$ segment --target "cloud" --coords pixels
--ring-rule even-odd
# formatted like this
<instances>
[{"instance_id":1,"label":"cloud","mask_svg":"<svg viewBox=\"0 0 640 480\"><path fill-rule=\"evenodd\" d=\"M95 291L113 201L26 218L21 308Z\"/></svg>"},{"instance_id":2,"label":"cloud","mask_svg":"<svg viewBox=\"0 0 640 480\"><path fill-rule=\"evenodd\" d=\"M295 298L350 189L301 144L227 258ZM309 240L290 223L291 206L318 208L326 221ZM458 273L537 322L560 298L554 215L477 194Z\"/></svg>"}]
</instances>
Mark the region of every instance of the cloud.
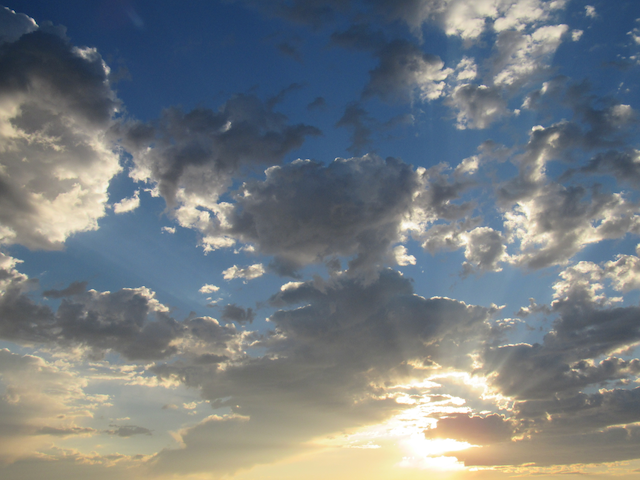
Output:
<instances>
[{"instance_id":1,"label":"cloud","mask_svg":"<svg viewBox=\"0 0 640 480\"><path fill-rule=\"evenodd\" d=\"M310 110L320 109L326 106L326 101L324 97L318 96L312 102L307 105L307 109Z\"/></svg>"},{"instance_id":2,"label":"cloud","mask_svg":"<svg viewBox=\"0 0 640 480\"><path fill-rule=\"evenodd\" d=\"M75 424L88 417L105 402L106 398L85 391L86 381L75 373L70 372L65 365L50 363L38 356L15 354L6 349L0 349L0 386L4 394L0 397L0 463L7 464L27 456L41 448L46 448L51 441L51 436L64 436L91 435L98 432L93 429Z\"/></svg>"},{"instance_id":3,"label":"cloud","mask_svg":"<svg viewBox=\"0 0 640 480\"><path fill-rule=\"evenodd\" d=\"M4 6L0 11L0 44L14 42L23 35L34 31L38 29L38 26L32 18L24 14L16 12Z\"/></svg>"},{"instance_id":4,"label":"cloud","mask_svg":"<svg viewBox=\"0 0 640 480\"><path fill-rule=\"evenodd\" d=\"M604 296L604 280L609 279L613 288L617 290L625 290L636 286L635 277L629 273L618 280L617 275L621 270L632 270L629 266L631 259L619 257L617 262L606 262L603 268L590 262L580 262L561 271L560 278L554 285L554 299L547 313L557 314L551 329L544 337L542 343L508 345L488 349L484 355L486 373L493 372L493 384L502 394L521 399L550 399L556 396L574 395L581 389L594 384L604 385L609 382L635 376L640 372L640 363L636 360L627 361L613 356L625 349L636 345L640 338L640 331L635 320L638 314L638 306L615 306L616 301Z\"/></svg>"},{"instance_id":5,"label":"cloud","mask_svg":"<svg viewBox=\"0 0 640 480\"><path fill-rule=\"evenodd\" d=\"M336 124L336 127L344 127L352 130L351 137L351 144L348 148L349 151L355 154L361 153L373 143L371 139L372 129L368 124L371 124L372 120L367 111L357 102L353 102L346 107L343 115Z\"/></svg>"},{"instance_id":6,"label":"cloud","mask_svg":"<svg viewBox=\"0 0 640 480\"><path fill-rule=\"evenodd\" d=\"M461 129L471 128L474 129L483 129L488 127L494 122L500 118L509 115L507 108L507 102L501 95L500 91L494 88L483 85L479 86L468 84L455 88L451 96L447 99L447 103L458 111L456 117L457 123L456 128Z\"/></svg>"},{"instance_id":7,"label":"cloud","mask_svg":"<svg viewBox=\"0 0 640 480\"><path fill-rule=\"evenodd\" d=\"M370 270L388 257L391 245L400 239L399 228L404 216L410 212L414 192L419 188L419 178L410 166L392 158L384 160L372 155L349 159L338 159L325 166L315 161L297 161L281 167L273 167L267 170L265 179L248 181L234 196L235 202L225 214L224 223L229 226L221 230L220 234L255 246L258 252L276 257L271 268L284 274L294 274L300 267L337 256L354 256L348 267L357 270ZM229 278L234 278L237 270L227 270Z\"/></svg>"},{"instance_id":8,"label":"cloud","mask_svg":"<svg viewBox=\"0 0 640 480\"><path fill-rule=\"evenodd\" d=\"M567 25L542 26L529 35L516 31L506 31L500 34L496 42L496 51L492 61L493 84L497 86L510 87L519 87L546 68L547 60L556 50L560 44L563 36L569 30Z\"/></svg>"},{"instance_id":9,"label":"cloud","mask_svg":"<svg viewBox=\"0 0 640 480\"><path fill-rule=\"evenodd\" d=\"M218 292L220 288L214 285L208 284L204 284L199 290L200 293L207 294Z\"/></svg>"},{"instance_id":10,"label":"cloud","mask_svg":"<svg viewBox=\"0 0 640 480\"><path fill-rule=\"evenodd\" d=\"M445 85L444 80L452 73L452 69L445 69L443 61L437 56L425 53L416 45L404 39L395 39L388 42L381 31L371 31L366 25L355 25L342 32L337 32L332 35L332 43L345 47L368 50L372 51L379 61L379 65L370 72L370 80L363 90L363 97L379 96L382 100L409 102L416 91L420 100L433 100L443 96Z\"/></svg>"},{"instance_id":11,"label":"cloud","mask_svg":"<svg viewBox=\"0 0 640 480\"><path fill-rule=\"evenodd\" d=\"M105 214L108 182L120 171L119 157L106 133L119 107L119 103L108 81L109 69L95 49L74 47L65 37L39 30L26 18L3 8L2 17L6 23L9 16L11 42L5 41L0 48L0 147L3 151L3 164L0 174L0 242L5 245L19 243L30 248L59 249L68 237L77 232L98 229L97 220ZM24 34L18 37L20 24Z\"/></svg>"},{"instance_id":12,"label":"cloud","mask_svg":"<svg viewBox=\"0 0 640 480\"><path fill-rule=\"evenodd\" d=\"M407 23L417 35L423 23L435 23L441 26L447 35L459 37L468 42L478 40L485 31L491 28L498 32L509 30L522 30L527 27L548 21L555 12L563 8L567 2L565 0L552 2L541 0L518 0L510 2L498 2L491 0L480 0L472 2L461 2L454 0L435 1L427 0L406 0L402 1L386 0L371 0L370 3L391 20L400 19Z\"/></svg>"},{"instance_id":13,"label":"cloud","mask_svg":"<svg viewBox=\"0 0 640 480\"><path fill-rule=\"evenodd\" d=\"M257 278L261 276L266 272L262 264L255 264L249 266L243 267L239 267L235 265L227 269L222 272L224 279L228 281L239 278L243 278L247 280L251 280Z\"/></svg>"},{"instance_id":14,"label":"cloud","mask_svg":"<svg viewBox=\"0 0 640 480\"><path fill-rule=\"evenodd\" d=\"M117 436L127 438L136 435L152 435L152 431L146 428L134 425L125 425L121 426L115 425L110 425L110 427L115 427L109 430L105 430L104 433Z\"/></svg>"},{"instance_id":15,"label":"cloud","mask_svg":"<svg viewBox=\"0 0 640 480\"><path fill-rule=\"evenodd\" d=\"M113 205L114 212L117 214L125 213L134 211L136 209L140 206L139 191L140 190L136 190L133 196L129 198L126 198L117 203Z\"/></svg>"},{"instance_id":16,"label":"cloud","mask_svg":"<svg viewBox=\"0 0 640 480\"><path fill-rule=\"evenodd\" d=\"M63 298L71 296L85 293L88 283L89 282L84 281L80 282L76 281L71 283L67 288L60 290L53 289L47 290L42 293L43 297L54 298Z\"/></svg>"},{"instance_id":17,"label":"cloud","mask_svg":"<svg viewBox=\"0 0 640 480\"><path fill-rule=\"evenodd\" d=\"M448 438L460 441L465 441L475 445L484 445L509 441L513 433L513 427L510 422L502 416L497 414L493 414L485 416L471 416L459 414L438 419L436 428L425 431L426 438Z\"/></svg>"},{"instance_id":18,"label":"cloud","mask_svg":"<svg viewBox=\"0 0 640 480\"><path fill-rule=\"evenodd\" d=\"M484 447L480 449L472 449L462 452L456 452L456 457L468 466L477 465L518 465L533 463L540 466L553 465L589 464L621 461L636 458L638 448L640 444L640 429L636 425L626 427L614 427L597 432L550 437L546 436L535 437L515 442L501 443Z\"/></svg>"},{"instance_id":19,"label":"cloud","mask_svg":"<svg viewBox=\"0 0 640 480\"><path fill-rule=\"evenodd\" d=\"M197 425L180 432L183 448L159 452L154 461L156 471L172 470L185 464L191 472L216 470L221 473L228 473L302 452L309 439L355 426L379 422L407 406L395 401L391 386L411 377L411 363L430 359L432 365L468 367L471 358L460 352L476 352L493 333L487 322L498 309L468 305L446 298L425 299L414 294L410 281L393 270L383 270L377 279L365 285L361 281L343 276L327 281L321 279L292 283L270 298L270 304L278 310L268 320L275 330L260 338L253 346L266 349L264 355L230 363L222 369L216 366L177 361L159 365L153 370L162 377L178 377L189 386L201 388L202 394L215 408L230 407L232 412L224 416L213 416ZM242 449L231 448L251 438L250 445Z\"/></svg>"},{"instance_id":20,"label":"cloud","mask_svg":"<svg viewBox=\"0 0 640 480\"><path fill-rule=\"evenodd\" d=\"M228 304L223 308L222 315L222 319L224 320L237 322L241 324L246 323L252 323L255 317L255 312L250 308L246 309L235 304Z\"/></svg>"},{"instance_id":21,"label":"cloud","mask_svg":"<svg viewBox=\"0 0 640 480\"><path fill-rule=\"evenodd\" d=\"M261 164L278 164L287 152L300 146L307 135L317 135L321 132L314 127L301 124L289 126L284 115L273 111L256 97L249 95L235 95L217 111L201 107L186 114L176 107L165 110L159 120L152 124L135 123L123 126L122 141L134 156L135 167L130 175L136 180L157 183L157 188L170 207L196 199L191 197L209 197L212 202L227 188L231 179L241 168Z\"/></svg>"},{"instance_id":22,"label":"cloud","mask_svg":"<svg viewBox=\"0 0 640 480\"><path fill-rule=\"evenodd\" d=\"M41 344L60 347L81 346L87 347L90 356L99 357L110 351L118 352L129 360L150 360L166 358L178 353L188 351L197 352L203 348L209 348L209 352L229 353L228 345L234 342L235 330L222 327L213 319L205 317L191 317L179 322L169 315L169 309L155 298L155 293L145 287L123 289L113 292L86 291L86 282L74 282L66 289L45 291L46 297L63 299L56 312L46 305L36 303L26 294L38 284L16 270L16 259L0 254L0 278L0 338L23 344Z\"/></svg>"}]
</instances>

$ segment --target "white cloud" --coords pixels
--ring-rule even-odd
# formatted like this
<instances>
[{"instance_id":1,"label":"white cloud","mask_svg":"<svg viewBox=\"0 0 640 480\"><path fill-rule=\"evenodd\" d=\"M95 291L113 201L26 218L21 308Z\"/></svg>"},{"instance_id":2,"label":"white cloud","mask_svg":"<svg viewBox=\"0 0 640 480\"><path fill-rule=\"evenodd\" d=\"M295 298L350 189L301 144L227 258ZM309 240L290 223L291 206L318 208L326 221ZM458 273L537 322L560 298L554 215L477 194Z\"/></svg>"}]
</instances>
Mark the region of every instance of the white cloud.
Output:
<instances>
[{"instance_id":1,"label":"white cloud","mask_svg":"<svg viewBox=\"0 0 640 480\"><path fill-rule=\"evenodd\" d=\"M109 180L120 171L119 158L106 134L119 104L108 82L108 68L96 51L73 48L66 39L50 33L33 31L4 46L0 62L1 81L0 96L0 148L3 152L0 173L1 194L0 199L0 244L20 243L31 248L59 249L67 238L74 233L98 228L97 220L105 214Z\"/></svg>"},{"instance_id":2,"label":"white cloud","mask_svg":"<svg viewBox=\"0 0 640 480\"><path fill-rule=\"evenodd\" d=\"M117 214L131 212L138 208L140 204L139 193L137 189L132 197L126 198L117 203L113 205L114 212Z\"/></svg>"},{"instance_id":3,"label":"white cloud","mask_svg":"<svg viewBox=\"0 0 640 480\"><path fill-rule=\"evenodd\" d=\"M547 66L548 59L553 55L560 44L563 36L568 30L568 25L550 25L540 27L530 34L526 34L511 30L502 32L498 37L496 44L497 51L492 60L493 82L496 86L509 87L518 86L526 82L535 75L541 73Z\"/></svg>"},{"instance_id":4,"label":"white cloud","mask_svg":"<svg viewBox=\"0 0 640 480\"><path fill-rule=\"evenodd\" d=\"M214 285L208 284L206 284L200 288L199 292L204 294L208 294L216 292L220 290L220 288Z\"/></svg>"},{"instance_id":5,"label":"white cloud","mask_svg":"<svg viewBox=\"0 0 640 480\"><path fill-rule=\"evenodd\" d=\"M416 258L412 255L408 255L408 252L405 246L400 245L393 248L393 253L397 264L401 266L412 265L416 265Z\"/></svg>"},{"instance_id":6,"label":"white cloud","mask_svg":"<svg viewBox=\"0 0 640 480\"><path fill-rule=\"evenodd\" d=\"M233 279L242 278L247 280L251 280L257 278L261 276L266 272L262 264L255 264L249 266L243 267L239 267L235 265L227 269L222 272L224 279L228 281Z\"/></svg>"}]
</instances>

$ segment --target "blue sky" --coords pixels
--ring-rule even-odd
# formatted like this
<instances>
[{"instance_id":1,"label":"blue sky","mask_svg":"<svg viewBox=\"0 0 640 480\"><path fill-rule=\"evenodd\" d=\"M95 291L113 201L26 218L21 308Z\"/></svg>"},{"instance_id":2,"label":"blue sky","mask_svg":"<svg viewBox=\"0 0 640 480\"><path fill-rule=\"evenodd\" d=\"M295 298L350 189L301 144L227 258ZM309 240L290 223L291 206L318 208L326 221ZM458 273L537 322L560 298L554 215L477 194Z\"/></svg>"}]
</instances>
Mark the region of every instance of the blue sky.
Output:
<instances>
[{"instance_id":1,"label":"blue sky","mask_svg":"<svg viewBox=\"0 0 640 480\"><path fill-rule=\"evenodd\" d=\"M639 243L638 70L640 66L640 5L633 1L455 0L236 0L193 3L103 0L99 2L15 2L0 9L0 468L3 478L140 478L211 479L416 478L495 479L515 476L555 478L571 473L630 480L640 470Z\"/></svg>"}]
</instances>

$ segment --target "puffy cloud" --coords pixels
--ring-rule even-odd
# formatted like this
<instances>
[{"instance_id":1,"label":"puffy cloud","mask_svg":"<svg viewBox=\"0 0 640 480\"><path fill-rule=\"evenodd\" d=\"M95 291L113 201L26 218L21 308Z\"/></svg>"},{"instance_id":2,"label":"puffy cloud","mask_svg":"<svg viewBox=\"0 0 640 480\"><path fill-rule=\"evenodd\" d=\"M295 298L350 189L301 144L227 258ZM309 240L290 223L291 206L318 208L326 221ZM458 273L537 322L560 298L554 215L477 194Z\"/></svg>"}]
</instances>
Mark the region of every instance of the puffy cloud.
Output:
<instances>
[{"instance_id":1,"label":"puffy cloud","mask_svg":"<svg viewBox=\"0 0 640 480\"><path fill-rule=\"evenodd\" d=\"M140 204L139 193L137 189L132 197L126 198L117 203L113 205L114 212L117 214L131 212L138 208Z\"/></svg>"},{"instance_id":2,"label":"puffy cloud","mask_svg":"<svg viewBox=\"0 0 640 480\"><path fill-rule=\"evenodd\" d=\"M610 150L606 152L599 153L590 160L588 164L577 170L572 170L567 173L572 174L577 171L586 174L608 174L614 176L620 183L628 183L635 187L640 186L640 151L633 149L629 149L625 151L620 151Z\"/></svg>"},{"instance_id":3,"label":"puffy cloud","mask_svg":"<svg viewBox=\"0 0 640 480\"><path fill-rule=\"evenodd\" d=\"M639 311L638 306L615 306L615 299L608 299L604 293L604 280L610 278L613 289L622 290L637 288L635 277L630 271L637 261L637 257L630 256L604 263L602 267L590 262L582 262L564 269L554 287L554 300L546 313L558 315L541 343L529 344L523 343L489 348L483 355L485 372L493 372L493 384L502 394L523 400L561 398L576 394L582 389L591 385L605 385L610 382L636 376L640 371L639 360L626 360L613 356L636 345L640 340L640 329L636 321ZM622 273L620 280L617 276L620 271L629 273Z\"/></svg>"},{"instance_id":4,"label":"puffy cloud","mask_svg":"<svg viewBox=\"0 0 640 480\"><path fill-rule=\"evenodd\" d=\"M464 252L466 261L463 265L464 273L469 273L476 269L483 271L493 271L495 272L503 270L499 263L508 261L509 257L506 251L505 239L500 233L488 227L479 227L472 230L467 234L461 235L466 247Z\"/></svg>"},{"instance_id":5,"label":"puffy cloud","mask_svg":"<svg viewBox=\"0 0 640 480\"><path fill-rule=\"evenodd\" d=\"M242 278L247 280L251 280L257 278L261 276L266 272L262 264L255 264L249 266L243 267L239 267L235 265L227 269L222 272L224 279L228 281L233 279Z\"/></svg>"},{"instance_id":6,"label":"puffy cloud","mask_svg":"<svg viewBox=\"0 0 640 480\"><path fill-rule=\"evenodd\" d=\"M222 316L222 320L233 321L240 323L252 323L255 316L255 312L250 308L246 309L235 304L227 304L223 309Z\"/></svg>"},{"instance_id":7,"label":"puffy cloud","mask_svg":"<svg viewBox=\"0 0 640 480\"><path fill-rule=\"evenodd\" d=\"M527 82L535 75L539 74L546 66L548 58L554 53L560 44L563 36L568 30L568 25L555 25L553 26L542 26L529 35L516 31L505 31L500 34L496 42L496 52L492 60L493 81L494 85L499 86L517 87Z\"/></svg>"},{"instance_id":8,"label":"puffy cloud","mask_svg":"<svg viewBox=\"0 0 640 480\"><path fill-rule=\"evenodd\" d=\"M15 268L18 261L2 254L0 293L0 337L17 343L55 345L66 347L76 345L88 347L92 356L100 356L109 351L116 351L131 360L148 360L166 358L179 352L198 351L204 347L229 354L228 345L234 342L235 329L222 327L215 320L204 317L190 317L179 323L169 315L169 309L157 300L154 293L145 287L127 288L114 292L86 291L86 282L75 282L63 290L48 290L43 293L50 298L62 298L60 305L55 312L49 306L36 303L26 294L38 285Z\"/></svg>"},{"instance_id":9,"label":"puffy cloud","mask_svg":"<svg viewBox=\"0 0 640 480\"><path fill-rule=\"evenodd\" d=\"M633 154L599 153L587 166L580 169L570 169L555 182L547 176L547 164L554 160L572 160L578 150L589 151L620 144L635 121L635 113L630 107L607 101L600 109L596 105L597 99L587 94L587 84L569 86L563 101L575 111L577 121L563 121L547 127L534 127L523 152L512 159L518 167L518 175L497 186L498 204L504 209L505 229L508 242L517 244L520 251L512 256L513 262L533 268L565 263L586 245L609 239L620 238L629 233L640 233L640 224L636 204L624 192L608 193L597 185L588 189L580 185L563 185L560 181L565 180L577 171L592 173L598 171L611 172L619 177L622 171L629 171L628 181L633 182ZM557 94L559 90L553 86L552 90Z\"/></svg>"},{"instance_id":10,"label":"puffy cloud","mask_svg":"<svg viewBox=\"0 0 640 480\"><path fill-rule=\"evenodd\" d=\"M412 265L416 265L416 259L413 255L409 255L405 246L399 245L393 249L393 253L397 264L401 266Z\"/></svg>"},{"instance_id":11,"label":"puffy cloud","mask_svg":"<svg viewBox=\"0 0 640 480\"><path fill-rule=\"evenodd\" d=\"M370 72L371 78L364 91L365 96L377 95L384 99L393 100L409 100L412 92L417 89L419 97L423 100L433 100L443 96L445 85L444 80L452 73L451 69L444 68L444 62L437 56L423 53L420 48L404 40L393 40L375 53L380 61L380 65Z\"/></svg>"},{"instance_id":12,"label":"puffy cloud","mask_svg":"<svg viewBox=\"0 0 640 480\"><path fill-rule=\"evenodd\" d=\"M275 330L255 341L254 346L266 349L263 356L239 359L220 368L215 364L198 364L181 360L156 366L153 370L162 377L177 377L188 385L201 388L203 396L216 408L229 407L233 413L222 417L215 416L181 432L183 449L161 451L154 460L157 471L172 470L177 465L187 465L192 472L214 470L227 473L297 453L309 439L357 425L377 422L407 406L395 401L390 386L411 377L412 362L451 367L468 368L472 360L467 354L478 351L493 332L488 322L497 309L474 306L446 298L425 299L414 294L410 281L393 270L383 270L377 279L366 284L343 275L332 279L290 283L270 299L271 305L279 309L268 319ZM228 449L251 438L250 446L237 453Z\"/></svg>"},{"instance_id":13,"label":"puffy cloud","mask_svg":"<svg viewBox=\"0 0 640 480\"><path fill-rule=\"evenodd\" d=\"M10 43L16 41L21 36L27 33L37 30L38 26L32 18L24 14L16 12L4 6L0 11L0 43Z\"/></svg>"},{"instance_id":14,"label":"puffy cloud","mask_svg":"<svg viewBox=\"0 0 640 480\"><path fill-rule=\"evenodd\" d=\"M273 111L273 105L266 105L255 96L247 95L235 95L217 111L200 107L186 114L177 108L166 109L158 121L150 124L135 123L122 126L119 133L125 146L133 154L135 167L130 174L135 180L153 182L170 207L177 208L176 216L183 226L197 227L199 221L191 216L200 214L196 207L215 209L218 197L229 187L232 178L244 168L249 168L259 164L270 165L279 163L288 152L300 146L307 135L319 135L320 131L314 127L301 124L291 126L284 115Z\"/></svg>"},{"instance_id":15,"label":"puffy cloud","mask_svg":"<svg viewBox=\"0 0 640 480\"><path fill-rule=\"evenodd\" d=\"M640 221L635 204L626 199L620 194L608 194L600 192L596 189L589 192L581 187L571 187L567 188L556 185L552 185L538 190L534 198L519 201L516 207L505 214L505 225L509 232L509 241L519 241L520 252L513 256L513 262L532 268L541 268L556 264L564 264L586 245L599 242L603 240L623 237L628 233L640 234Z\"/></svg>"},{"instance_id":16,"label":"puffy cloud","mask_svg":"<svg viewBox=\"0 0 640 480\"><path fill-rule=\"evenodd\" d=\"M385 100L410 101L416 92L421 100L433 100L442 96L446 85L444 80L454 71L444 67L444 63L439 57L425 53L416 45L404 39L398 39L387 41L383 33L378 31L372 31L364 25L355 25L342 32L337 32L332 35L333 43L341 46L367 50L371 50L379 60L379 65L370 72L370 80L363 90L364 97L376 95Z\"/></svg>"},{"instance_id":17,"label":"puffy cloud","mask_svg":"<svg viewBox=\"0 0 640 480\"><path fill-rule=\"evenodd\" d=\"M97 229L97 220L105 213L108 185L111 178L120 171L119 159L106 133L118 108L118 102L109 84L109 69L95 49L73 47L65 37L38 29L28 18L2 9L2 24L8 29L5 41L0 46L0 149L3 153L0 168L0 243L7 244L19 243L31 248L59 249L66 238L76 232ZM19 36L21 27L24 34Z\"/></svg>"},{"instance_id":18,"label":"puffy cloud","mask_svg":"<svg viewBox=\"0 0 640 480\"><path fill-rule=\"evenodd\" d=\"M220 234L254 245L259 252L276 256L271 268L283 274L292 274L302 266L336 256L356 256L349 262L350 268L368 270L387 258L390 247L400 239L400 226L404 216L410 212L414 192L419 188L419 177L410 166L392 157L384 161L376 156L369 155L361 158L338 159L325 166L314 161L297 161L285 166L268 168L265 181L249 180L234 196L235 204L226 213L224 223L228 225ZM228 271L229 279L236 275L235 271Z\"/></svg>"},{"instance_id":19,"label":"puffy cloud","mask_svg":"<svg viewBox=\"0 0 640 480\"><path fill-rule=\"evenodd\" d=\"M497 89L483 85L478 86L467 84L455 88L447 103L459 111L456 116L457 122L456 128L461 129L469 128L478 129L485 129L498 119L509 114L507 107L506 101Z\"/></svg>"},{"instance_id":20,"label":"puffy cloud","mask_svg":"<svg viewBox=\"0 0 640 480\"><path fill-rule=\"evenodd\" d=\"M562 9L567 2L564 0L551 2L543 0L524 0L508 1L480 0L472 2L465 2L454 0L404 0L400 1L388 0L369 0L372 4L391 19L402 19L417 33L424 22L435 22L443 28L447 35L459 37L467 41L473 41L479 38L483 32L492 27L495 31L500 32L507 30L519 30L548 21L555 11Z\"/></svg>"},{"instance_id":21,"label":"puffy cloud","mask_svg":"<svg viewBox=\"0 0 640 480\"><path fill-rule=\"evenodd\" d=\"M209 284L205 284L204 286L199 289L199 292L204 294L208 294L217 292L220 288L214 285Z\"/></svg>"}]
</instances>

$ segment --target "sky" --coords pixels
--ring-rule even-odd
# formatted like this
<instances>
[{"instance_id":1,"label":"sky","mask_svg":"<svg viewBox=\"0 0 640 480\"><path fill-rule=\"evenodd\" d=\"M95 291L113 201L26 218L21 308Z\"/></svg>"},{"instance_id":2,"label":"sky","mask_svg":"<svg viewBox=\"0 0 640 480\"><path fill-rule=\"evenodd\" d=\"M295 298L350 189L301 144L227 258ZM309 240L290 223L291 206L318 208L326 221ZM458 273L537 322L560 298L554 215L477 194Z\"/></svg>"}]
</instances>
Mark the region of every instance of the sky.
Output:
<instances>
[{"instance_id":1,"label":"sky","mask_svg":"<svg viewBox=\"0 0 640 480\"><path fill-rule=\"evenodd\" d=\"M225 0L181 3L156 0L16 1L0 7L0 476L4 479L186 480L417 479L477 480L589 478L630 480L640 475L640 141L640 3L635 0Z\"/></svg>"}]
</instances>

